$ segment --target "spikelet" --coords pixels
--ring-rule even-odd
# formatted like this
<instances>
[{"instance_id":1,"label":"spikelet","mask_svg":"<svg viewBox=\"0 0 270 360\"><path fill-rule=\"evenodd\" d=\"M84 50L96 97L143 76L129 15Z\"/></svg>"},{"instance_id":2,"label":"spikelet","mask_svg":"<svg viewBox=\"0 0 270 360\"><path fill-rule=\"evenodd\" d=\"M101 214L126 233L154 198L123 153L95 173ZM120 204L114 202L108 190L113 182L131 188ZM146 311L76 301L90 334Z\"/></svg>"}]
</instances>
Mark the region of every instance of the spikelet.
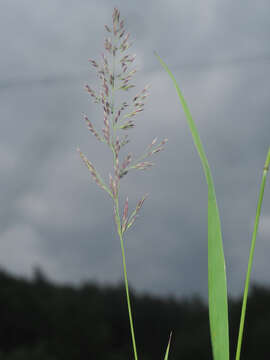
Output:
<instances>
[{"instance_id":1,"label":"spikelet","mask_svg":"<svg viewBox=\"0 0 270 360\"><path fill-rule=\"evenodd\" d=\"M128 218L128 198L127 196L125 203L123 212L122 223L122 227L121 229L123 234L126 231Z\"/></svg>"}]
</instances>

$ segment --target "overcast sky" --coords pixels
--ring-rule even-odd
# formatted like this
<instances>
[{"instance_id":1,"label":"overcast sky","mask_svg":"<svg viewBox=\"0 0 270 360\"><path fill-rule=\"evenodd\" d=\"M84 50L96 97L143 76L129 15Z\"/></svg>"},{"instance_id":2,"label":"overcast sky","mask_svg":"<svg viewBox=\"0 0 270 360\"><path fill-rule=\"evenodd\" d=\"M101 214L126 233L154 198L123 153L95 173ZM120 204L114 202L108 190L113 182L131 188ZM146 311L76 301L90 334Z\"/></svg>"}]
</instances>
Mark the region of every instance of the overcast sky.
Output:
<instances>
[{"instance_id":1,"label":"overcast sky","mask_svg":"<svg viewBox=\"0 0 270 360\"><path fill-rule=\"evenodd\" d=\"M172 70L189 105L203 142L213 174L221 218L229 293L236 297L242 292L263 165L270 142L270 45L270 1L226 1L154 0L143 1L67 0L0 0L0 171L0 266L15 274L31 277L35 266L40 266L49 279L62 283L79 284L85 280L97 281L101 284L115 284L122 279L120 244L115 232L111 200L92 180L76 151L78 145L106 179L111 168L111 154L106 146L97 142L87 129L81 115L84 111L97 127L102 126L103 117L99 107L93 103L83 88L86 82L98 90L99 86L96 75L88 61L89 57L99 61L104 50L105 24L111 25L113 8L118 7L134 43L129 52L137 54L134 66L139 70L133 79L137 87L129 92L131 98L147 84L151 83L150 94L144 110L136 119L136 128L130 131L131 142L123 152L131 151L139 155L155 137L169 139L164 151L156 155L154 167L146 172L131 172L121 182L121 205L128 194L131 209L146 192L150 194L134 227L128 231L125 241L127 256L128 274L131 286L138 291L161 295L188 296L196 293L207 296L207 188L200 162L173 84L152 52L156 50ZM270 192L268 180L266 189L251 281L270 285Z\"/></svg>"}]
</instances>

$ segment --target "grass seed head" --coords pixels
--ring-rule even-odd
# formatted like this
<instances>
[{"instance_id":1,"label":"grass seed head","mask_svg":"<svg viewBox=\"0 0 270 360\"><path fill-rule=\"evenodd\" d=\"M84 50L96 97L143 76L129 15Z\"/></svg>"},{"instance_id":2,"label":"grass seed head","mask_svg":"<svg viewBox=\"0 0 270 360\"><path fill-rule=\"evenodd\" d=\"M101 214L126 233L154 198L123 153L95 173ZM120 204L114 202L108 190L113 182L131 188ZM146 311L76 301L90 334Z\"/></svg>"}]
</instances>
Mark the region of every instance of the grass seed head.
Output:
<instances>
[{"instance_id":1,"label":"grass seed head","mask_svg":"<svg viewBox=\"0 0 270 360\"><path fill-rule=\"evenodd\" d=\"M149 156L159 152L164 149L165 139L158 145L156 145L157 139L153 140L145 154L132 164L133 160L133 156L129 153L122 158L121 153L122 148L130 141L128 135L123 134L136 126L135 119L138 114L144 110L145 100L149 94L148 90L150 85L146 85L142 90L135 95L131 96L130 102L124 101L118 105L116 101L116 97L117 91L122 91L129 94L135 86L132 82L137 70L132 67L136 58L135 54L128 54L127 49L133 44L130 40L130 33L125 31L124 20L120 18L120 13L118 9L114 7L112 17L112 25L105 25L105 30L107 35L104 40L104 49L101 55L101 62L89 58L89 62L97 73L97 76L100 82L100 88L99 92L94 91L92 86L85 85L86 90L96 104L102 107L103 113L103 125L100 133L96 130L94 125L85 114L83 116L89 130L100 141L108 145L113 154L113 167L114 175L109 174L109 180L107 186L90 161L79 150L80 156L85 164L88 168L95 182L109 193L115 201L118 201L119 181L133 169L139 169L143 170L151 167L154 163L144 160ZM128 206L126 200L124 212L125 231L135 219L130 218L128 224L126 212ZM135 218L142 205L144 198L137 204Z\"/></svg>"}]
</instances>

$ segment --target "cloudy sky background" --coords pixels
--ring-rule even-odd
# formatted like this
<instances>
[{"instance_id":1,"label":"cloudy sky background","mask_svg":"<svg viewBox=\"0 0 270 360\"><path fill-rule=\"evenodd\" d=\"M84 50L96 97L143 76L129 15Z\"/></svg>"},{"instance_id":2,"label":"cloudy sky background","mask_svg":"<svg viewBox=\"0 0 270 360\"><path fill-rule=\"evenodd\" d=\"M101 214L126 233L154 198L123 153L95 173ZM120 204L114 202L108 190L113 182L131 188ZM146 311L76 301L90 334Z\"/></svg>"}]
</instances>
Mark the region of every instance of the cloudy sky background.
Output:
<instances>
[{"instance_id":1,"label":"cloudy sky background","mask_svg":"<svg viewBox=\"0 0 270 360\"><path fill-rule=\"evenodd\" d=\"M95 185L75 150L78 145L105 177L110 169L111 156L108 148L96 141L87 130L81 116L84 111L95 124L103 123L102 113L97 105L93 104L83 89L85 82L98 89L97 76L88 63L88 58L100 60L105 34L104 24L110 25L114 6L118 7L134 42L129 52L137 54L135 65L139 70L134 79L136 87L131 96L150 83L151 93L144 112L137 117L137 126L130 134L132 141L125 150L140 154L155 136L169 138L165 151L156 156L155 167L147 172L132 172L122 181L121 202L127 194L132 208L144 193L150 194L135 225L127 234L125 242L130 283L138 291L161 295L188 296L196 293L207 296L207 189L201 165L173 84L153 54L155 49L171 68L185 96L197 125L208 156L214 179L221 218L227 267L229 293L236 297L242 292L263 165L270 142L270 49L269 45L270 25L270 3L266 0L241 2L209 0L205 1L175 0L161 1L49 0L0 0L0 170L0 266L15 274L31 277L35 266L40 266L50 280L78 284L87 280L116 284L122 277L120 245L115 232L110 198ZM270 243L270 191L268 180L266 189L251 281L270 285L269 271Z\"/></svg>"}]
</instances>

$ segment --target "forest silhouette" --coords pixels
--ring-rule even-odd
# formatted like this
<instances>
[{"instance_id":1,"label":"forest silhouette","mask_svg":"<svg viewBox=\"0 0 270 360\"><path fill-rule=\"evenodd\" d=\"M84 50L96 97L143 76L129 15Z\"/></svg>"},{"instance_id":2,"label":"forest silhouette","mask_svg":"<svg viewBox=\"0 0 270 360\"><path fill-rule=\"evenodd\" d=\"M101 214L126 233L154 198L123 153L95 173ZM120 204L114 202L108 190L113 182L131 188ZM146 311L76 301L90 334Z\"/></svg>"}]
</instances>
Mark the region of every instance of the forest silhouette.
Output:
<instances>
[{"instance_id":1,"label":"forest silhouette","mask_svg":"<svg viewBox=\"0 0 270 360\"><path fill-rule=\"evenodd\" d=\"M49 280L40 269L36 269L33 279L29 280L0 271L0 360L125 360L133 358L130 333L124 288L121 284L117 286L102 286L89 282L79 286L57 285ZM139 358L143 360L154 360L163 358L170 331L173 331L171 349L169 358L173 360L199 359L208 360L212 359L207 304L197 296L183 299L176 299L172 297L161 298L147 294L139 295L131 289L131 299L134 311L134 319ZM253 284L249 297L243 344L242 359L249 360L257 358L269 359L270 288ZM241 299L229 299L230 335L231 357L234 358L241 308Z\"/></svg>"}]
</instances>

